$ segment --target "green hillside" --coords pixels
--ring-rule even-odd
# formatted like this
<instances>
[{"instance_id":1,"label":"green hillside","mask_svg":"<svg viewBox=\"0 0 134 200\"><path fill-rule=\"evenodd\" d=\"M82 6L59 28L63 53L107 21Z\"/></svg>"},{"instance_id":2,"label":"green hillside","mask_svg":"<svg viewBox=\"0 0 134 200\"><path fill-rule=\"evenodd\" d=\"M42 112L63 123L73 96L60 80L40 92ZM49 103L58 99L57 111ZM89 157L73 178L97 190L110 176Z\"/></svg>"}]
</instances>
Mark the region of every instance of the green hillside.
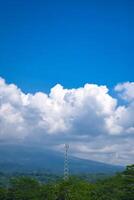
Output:
<instances>
[{"instance_id":1,"label":"green hillside","mask_svg":"<svg viewBox=\"0 0 134 200\"><path fill-rule=\"evenodd\" d=\"M121 173L119 173L111 177L96 181L95 183L92 183L83 179L71 177L68 181L58 180L55 182L48 183L44 184L31 177L23 176L19 178L12 177L8 186L4 187L0 186L0 200L134 200L134 165L132 165L127 167L125 171Z\"/></svg>"}]
</instances>

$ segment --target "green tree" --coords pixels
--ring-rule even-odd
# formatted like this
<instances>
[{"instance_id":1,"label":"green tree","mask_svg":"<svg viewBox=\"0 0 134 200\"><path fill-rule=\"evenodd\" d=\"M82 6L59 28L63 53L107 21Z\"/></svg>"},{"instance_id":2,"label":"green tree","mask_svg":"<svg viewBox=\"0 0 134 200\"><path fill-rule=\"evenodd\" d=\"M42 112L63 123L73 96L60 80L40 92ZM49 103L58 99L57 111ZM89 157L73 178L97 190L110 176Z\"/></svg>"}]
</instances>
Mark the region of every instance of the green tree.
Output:
<instances>
[{"instance_id":1,"label":"green tree","mask_svg":"<svg viewBox=\"0 0 134 200\"><path fill-rule=\"evenodd\" d=\"M7 198L7 190L3 188L0 188L0 200L6 200Z\"/></svg>"},{"instance_id":2,"label":"green tree","mask_svg":"<svg viewBox=\"0 0 134 200\"><path fill-rule=\"evenodd\" d=\"M0 187L0 200L134 200L134 165L130 165L132 166L127 166L126 170L124 172L116 174L115 176L101 180L99 180L95 183L90 183L87 181L83 180L79 178L73 177L66 181L62 180L55 182L44 184L32 178L24 177L16 178L12 179L7 190L7 188Z\"/></svg>"},{"instance_id":3,"label":"green tree","mask_svg":"<svg viewBox=\"0 0 134 200\"><path fill-rule=\"evenodd\" d=\"M9 199L14 200L38 200L38 196L40 191L40 183L39 185L38 181L34 180L35 179L24 177L20 177L22 178L16 178L11 180L11 183L8 194L9 198Z\"/></svg>"},{"instance_id":4,"label":"green tree","mask_svg":"<svg viewBox=\"0 0 134 200\"><path fill-rule=\"evenodd\" d=\"M134 165L129 165L131 166L127 166L127 167L123 174L122 173L123 184L123 188L124 194L122 200L127 200L125 199L130 200L134 200Z\"/></svg>"}]
</instances>

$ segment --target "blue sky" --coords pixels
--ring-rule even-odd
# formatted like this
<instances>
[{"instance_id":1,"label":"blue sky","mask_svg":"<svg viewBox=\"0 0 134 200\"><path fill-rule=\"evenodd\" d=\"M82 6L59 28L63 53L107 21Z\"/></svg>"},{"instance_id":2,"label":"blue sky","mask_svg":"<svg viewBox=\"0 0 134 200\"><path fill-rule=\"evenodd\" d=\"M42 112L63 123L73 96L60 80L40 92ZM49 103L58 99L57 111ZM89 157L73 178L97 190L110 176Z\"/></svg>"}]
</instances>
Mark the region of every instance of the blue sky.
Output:
<instances>
[{"instance_id":1,"label":"blue sky","mask_svg":"<svg viewBox=\"0 0 134 200\"><path fill-rule=\"evenodd\" d=\"M85 83L92 83L103 84L112 87L120 82L133 81L134 67L134 36L134 2L131 0L115 0L103 1L97 0L87 1L83 0L77 1L72 0L56 1L51 0L47 1L25 0L0 0L0 76L6 79L7 82L13 82L19 86L24 92L35 92L39 90L48 92L51 87L60 82L64 86L69 88L82 86Z\"/></svg>"}]
</instances>

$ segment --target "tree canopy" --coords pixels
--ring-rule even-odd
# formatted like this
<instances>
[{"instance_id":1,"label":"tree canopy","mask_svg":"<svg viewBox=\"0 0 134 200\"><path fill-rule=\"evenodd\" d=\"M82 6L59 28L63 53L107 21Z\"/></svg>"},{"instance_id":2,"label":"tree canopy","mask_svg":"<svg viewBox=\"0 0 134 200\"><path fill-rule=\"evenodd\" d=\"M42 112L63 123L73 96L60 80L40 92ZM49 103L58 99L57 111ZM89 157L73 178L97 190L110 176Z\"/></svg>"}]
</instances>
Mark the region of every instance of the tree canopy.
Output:
<instances>
[{"instance_id":1,"label":"tree canopy","mask_svg":"<svg viewBox=\"0 0 134 200\"><path fill-rule=\"evenodd\" d=\"M91 183L85 180L79 179L81 178L71 177L67 180L66 181L62 180L56 182L44 184L32 178L28 177L12 178L8 187L0 187L0 200L134 200L134 165L130 165L132 166L127 166L126 170L111 177L103 180L99 180L95 183Z\"/></svg>"}]
</instances>

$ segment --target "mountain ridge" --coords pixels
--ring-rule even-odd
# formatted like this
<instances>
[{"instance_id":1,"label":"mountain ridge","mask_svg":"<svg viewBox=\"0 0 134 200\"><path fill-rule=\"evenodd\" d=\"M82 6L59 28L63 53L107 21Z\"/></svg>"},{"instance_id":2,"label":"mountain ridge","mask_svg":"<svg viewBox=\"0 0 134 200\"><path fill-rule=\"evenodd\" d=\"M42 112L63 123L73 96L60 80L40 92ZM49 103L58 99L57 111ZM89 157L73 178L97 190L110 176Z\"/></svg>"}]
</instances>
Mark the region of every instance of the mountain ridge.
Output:
<instances>
[{"instance_id":1,"label":"mountain ridge","mask_svg":"<svg viewBox=\"0 0 134 200\"><path fill-rule=\"evenodd\" d=\"M7 144L9 145L1 145L0 148L0 171L48 171L54 173L63 173L64 163L64 156L62 153L51 150L50 149L35 147L30 146L30 147L23 145L11 145ZM125 168L121 166L119 166L113 165L101 162L90 160L69 156L69 165L70 173L74 174L77 173L113 173L121 171Z\"/></svg>"}]
</instances>

